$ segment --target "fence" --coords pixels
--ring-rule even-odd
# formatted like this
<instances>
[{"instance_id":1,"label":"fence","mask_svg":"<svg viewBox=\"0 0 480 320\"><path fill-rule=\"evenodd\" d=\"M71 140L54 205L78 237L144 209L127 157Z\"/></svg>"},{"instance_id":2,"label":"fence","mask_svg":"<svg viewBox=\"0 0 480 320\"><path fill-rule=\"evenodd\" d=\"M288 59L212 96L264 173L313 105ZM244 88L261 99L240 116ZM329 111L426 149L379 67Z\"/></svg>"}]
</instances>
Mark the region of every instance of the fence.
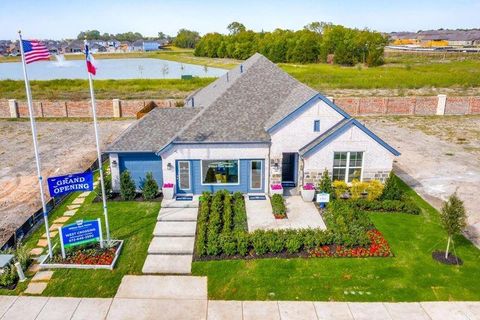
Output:
<instances>
[{"instance_id":1,"label":"fence","mask_svg":"<svg viewBox=\"0 0 480 320\"><path fill-rule=\"evenodd\" d=\"M347 97L329 98L343 109L352 115L456 115L480 114L480 96L453 96L440 95L436 96L383 97ZM102 117L133 117L149 103L153 102L157 107L166 108L184 105L182 101L170 99L158 100L126 100L115 99L111 100L97 100L97 116ZM34 101L34 111L36 117L91 117L91 111L89 100L73 101L49 101ZM17 118L28 117L28 109L25 101L13 100L0 100L0 118Z\"/></svg>"},{"instance_id":2,"label":"fence","mask_svg":"<svg viewBox=\"0 0 480 320\"><path fill-rule=\"evenodd\" d=\"M21 240L27 235L35 230L40 226L43 225L44 220L43 217L43 210L44 209L40 208L32 214L23 225L18 228L12 235L2 246L0 250L4 250L8 248L14 247L17 242ZM46 203L47 209L49 213L63 202L69 195L67 194L60 197L52 198ZM98 159L97 159L84 172L98 170ZM102 164L108 159L108 154L102 154Z\"/></svg>"}]
</instances>

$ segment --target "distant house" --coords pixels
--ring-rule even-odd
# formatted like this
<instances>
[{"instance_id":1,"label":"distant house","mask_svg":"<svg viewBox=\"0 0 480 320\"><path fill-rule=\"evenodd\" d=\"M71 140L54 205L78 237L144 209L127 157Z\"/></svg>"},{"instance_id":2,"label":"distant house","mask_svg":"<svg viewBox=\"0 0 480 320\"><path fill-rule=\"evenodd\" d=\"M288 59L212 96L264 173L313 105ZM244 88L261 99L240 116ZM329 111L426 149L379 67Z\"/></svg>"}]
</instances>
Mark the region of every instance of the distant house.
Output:
<instances>
[{"instance_id":1,"label":"distant house","mask_svg":"<svg viewBox=\"0 0 480 320\"><path fill-rule=\"evenodd\" d=\"M89 47L92 53L107 52L107 48L105 46L95 43Z\"/></svg>"},{"instance_id":2,"label":"distant house","mask_svg":"<svg viewBox=\"0 0 480 320\"><path fill-rule=\"evenodd\" d=\"M119 46L118 49L118 51L125 52L129 52L133 51L132 44L131 42L127 41L122 41Z\"/></svg>"},{"instance_id":3,"label":"distant house","mask_svg":"<svg viewBox=\"0 0 480 320\"><path fill-rule=\"evenodd\" d=\"M169 43L168 42L167 40L138 40L132 43L132 51L146 51L144 52L151 51L155 51L160 49Z\"/></svg>"},{"instance_id":4,"label":"distant house","mask_svg":"<svg viewBox=\"0 0 480 320\"><path fill-rule=\"evenodd\" d=\"M73 40L64 48L64 52L67 53L81 53L84 49L84 41L82 40Z\"/></svg>"}]
</instances>

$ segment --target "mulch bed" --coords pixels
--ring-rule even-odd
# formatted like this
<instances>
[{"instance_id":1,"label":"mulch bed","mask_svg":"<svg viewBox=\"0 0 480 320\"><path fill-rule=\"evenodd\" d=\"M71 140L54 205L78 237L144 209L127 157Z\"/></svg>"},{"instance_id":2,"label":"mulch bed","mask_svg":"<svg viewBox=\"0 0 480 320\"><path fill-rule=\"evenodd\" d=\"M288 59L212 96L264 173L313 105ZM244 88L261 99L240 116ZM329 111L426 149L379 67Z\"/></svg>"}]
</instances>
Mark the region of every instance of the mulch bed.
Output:
<instances>
[{"instance_id":1,"label":"mulch bed","mask_svg":"<svg viewBox=\"0 0 480 320\"><path fill-rule=\"evenodd\" d=\"M132 201L139 202L160 202L163 200L163 196L161 193L155 198L151 200L145 200L143 197L141 193L137 193L135 197ZM112 193L108 198L107 196L107 201L116 202L122 202L126 201L122 199L120 193ZM102 198L101 196L97 196L93 201L94 202L102 202Z\"/></svg>"},{"instance_id":2,"label":"mulch bed","mask_svg":"<svg viewBox=\"0 0 480 320\"><path fill-rule=\"evenodd\" d=\"M432 258L437 261L443 264L450 265L463 265L463 261L458 257L450 253L449 253L447 258L445 258L445 252L439 251L434 251L432 254Z\"/></svg>"},{"instance_id":3,"label":"mulch bed","mask_svg":"<svg viewBox=\"0 0 480 320\"><path fill-rule=\"evenodd\" d=\"M120 244L118 243L113 246L108 248L101 248L97 243L95 246L73 251L68 253L67 254L64 260L61 255L56 255L51 259L49 259L45 262L52 264L68 264L91 265L111 265L115 257L116 252Z\"/></svg>"}]
</instances>

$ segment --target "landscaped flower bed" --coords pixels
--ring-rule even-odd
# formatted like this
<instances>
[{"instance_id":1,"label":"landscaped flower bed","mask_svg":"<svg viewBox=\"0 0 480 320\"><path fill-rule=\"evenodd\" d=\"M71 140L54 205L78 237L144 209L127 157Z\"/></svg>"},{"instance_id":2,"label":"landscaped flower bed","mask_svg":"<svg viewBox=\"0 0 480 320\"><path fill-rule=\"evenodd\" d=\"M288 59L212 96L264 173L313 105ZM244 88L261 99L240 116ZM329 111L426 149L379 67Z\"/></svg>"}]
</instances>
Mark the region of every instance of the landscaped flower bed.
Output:
<instances>
[{"instance_id":1,"label":"landscaped flower bed","mask_svg":"<svg viewBox=\"0 0 480 320\"><path fill-rule=\"evenodd\" d=\"M382 233L375 229L367 232L371 242L369 247L361 247L349 248L339 245L326 245L315 248L309 251L311 257L387 257L393 255L387 242Z\"/></svg>"},{"instance_id":2,"label":"landscaped flower bed","mask_svg":"<svg viewBox=\"0 0 480 320\"><path fill-rule=\"evenodd\" d=\"M114 240L112 245L107 247L101 248L98 243L81 248L73 249L66 253L66 258L64 259L60 253L54 254L53 258L47 258L40 264L41 268L90 268L113 269L124 241Z\"/></svg>"},{"instance_id":3,"label":"landscaped flower bed","mask_svg":"<svg viewBox=\"0 0 480 320\"><path fill-rule=\"evenodd\" d=\"M321 253L323 249L328 248L336 253L324 256L340 257L347 256L357 257L378 256L386 257L391 255L390 249L386 241L374 227L366 213L354 209L345 201L333 201L323 215L329 230L312 229L292 230L257 230L251 233L247 232L244 199L240 192L232 196L226 191L221 191L214 194L204 193L200 200L199 217L197 225L197 232L194 260L245 259L272 257L316 257L315 252Z\"/></svg>"}]
</instances>

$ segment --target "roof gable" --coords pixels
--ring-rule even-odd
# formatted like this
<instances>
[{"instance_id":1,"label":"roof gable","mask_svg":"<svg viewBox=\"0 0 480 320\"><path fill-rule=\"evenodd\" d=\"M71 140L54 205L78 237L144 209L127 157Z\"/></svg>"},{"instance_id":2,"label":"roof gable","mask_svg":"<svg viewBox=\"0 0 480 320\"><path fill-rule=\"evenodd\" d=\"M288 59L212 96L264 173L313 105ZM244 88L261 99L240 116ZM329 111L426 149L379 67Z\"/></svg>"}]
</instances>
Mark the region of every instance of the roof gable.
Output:
<instances>
[{"instance_id":1,"label":"roof gable","mask_svg":"<svg viewBox=\"0 0 480 320\"><path fill-rule=\"evenodd\" d=\"M310 142L299 150L300 155L305 156L315 151L320 149L324 146L328 144L353 126L355 126L365 133L371 138L394 155L399 157L400 153L398 151L383 140L355 119L351 118L349 119L345 119L341 121L325 132L321 135Z\"/></svg>"}]
</instances>

